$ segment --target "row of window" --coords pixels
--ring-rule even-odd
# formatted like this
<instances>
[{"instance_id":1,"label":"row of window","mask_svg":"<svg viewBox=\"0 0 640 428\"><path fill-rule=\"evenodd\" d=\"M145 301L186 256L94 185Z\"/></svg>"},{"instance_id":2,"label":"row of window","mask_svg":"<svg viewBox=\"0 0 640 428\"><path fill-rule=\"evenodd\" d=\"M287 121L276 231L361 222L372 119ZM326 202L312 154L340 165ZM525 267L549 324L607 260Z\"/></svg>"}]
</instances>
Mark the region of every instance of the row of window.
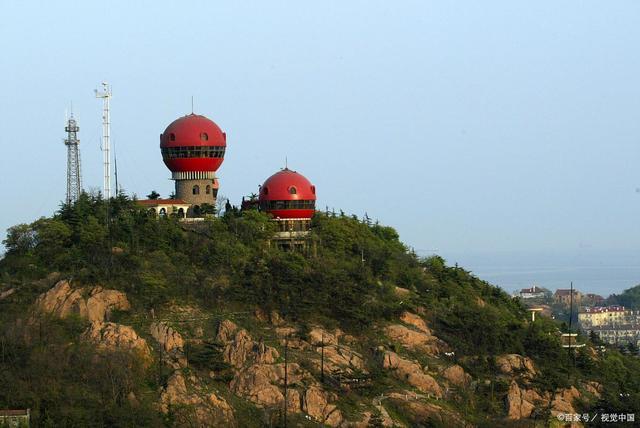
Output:
<instances>
[{"instance_id":1,"label":"row of window","mask_svg":"<svg viewBox=\"0 0 640 428\"><path fill-rule=\"evenodd\" d=\"M208 141L208 134L204 132L200 134L200 139L203 141ZM174 133L170 133L170 141L175 141L176 139L176 137Z\"/></svg>"},{"instance_id":2,"label":"row of window","mask_svg":"<svg viewBox=\"0 0 640 428\"><path fill-rule=\"evenodd\" d=\"M277 222L278 232L302 232L307 231L311 229L311 220L305 220L301 221L299 220L286 220Z\"/></svg>"},{"instance_id":3,"label":"row of window","mask_svg":"<svg viewBox=\"0 0 640 428\"><path fill-rule=\"evenodd\" d=\"M268 210L291 209L315 209L315 200L293 200L289 201L279 200L273 201L262 201L259 207L263 210Z\"/></svg>"},{"instance_id":4,"label":"row of window","mask_svg":"<svg viewBox=\"0 0 640 428\"><path fill-rule=\"evenodd\" d=\"M213 194L215 197L217 194L217 189L213 188L209 185L207 185L205 189L205 193L208 194L214 193ZM194 195L199 195L200 193L200 186L198 185L194 185L192 189L193 196Z\"/></svg>"},{"instance_id":5,"label":"row of window","mask_svg":"<svg viewBox=\"0 0 640 428\"><path fill-rule=\"evenodd\" d=\"M297 189L295 186L291 186L288 188L288 192L291 194L297 194ZM269 193L269 189L268 187L264 187L263 186L262 191L264 195L268 195ZM311 190L314 195L315 193L315 186L311 186Z\"/></svg>"},{"instance_id":6,"label":"row of window","mask_svg":"<svg viewBox=\"0 0 640 428\"><path fill-rule=\"evenodd\" d=\"M185 146L183 147L165 147L161 149L163 159L190 158L223 158L224 156L226 147L222 146Z\"/></svg>"}]
</instances>

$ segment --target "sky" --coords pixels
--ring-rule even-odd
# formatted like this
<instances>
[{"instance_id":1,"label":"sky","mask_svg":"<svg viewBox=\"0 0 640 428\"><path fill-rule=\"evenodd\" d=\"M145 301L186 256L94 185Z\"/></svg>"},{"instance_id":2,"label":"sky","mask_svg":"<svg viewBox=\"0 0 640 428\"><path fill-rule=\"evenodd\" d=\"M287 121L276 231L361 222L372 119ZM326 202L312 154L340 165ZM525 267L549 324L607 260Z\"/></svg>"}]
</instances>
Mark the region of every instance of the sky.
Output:
<instances>
[{"instance_id":1,"label":"sky","mask_svg":"<svg viewBox=\"0 0 640 428\"><path fill-rule=\"evenodd\" d=\"M307 176L318 188L318 206L371 217L396 228L404 241L422 255L436 253L509 290L533 284L566 286L571 279L587 291L618 292L640 282L640 119L640 1L596 1L333 1L311 2L255 1L157 1L42 1L0 2L0 53L0 147L1 230L54 213L65 196L66 164L64 121L71 105L79 122L84 188L93 191L102 187L101 104L92 91L104 80L112 85L112 139L118 158L119 181L126 191L143 197L153 189L168 197L173 185L159 152L159 136L171 121L190 112L193 95L195 112L211 118L227 133L228 147L220 173L221 193L236 203L285 164Z\"/></svg>"}]
</instances>

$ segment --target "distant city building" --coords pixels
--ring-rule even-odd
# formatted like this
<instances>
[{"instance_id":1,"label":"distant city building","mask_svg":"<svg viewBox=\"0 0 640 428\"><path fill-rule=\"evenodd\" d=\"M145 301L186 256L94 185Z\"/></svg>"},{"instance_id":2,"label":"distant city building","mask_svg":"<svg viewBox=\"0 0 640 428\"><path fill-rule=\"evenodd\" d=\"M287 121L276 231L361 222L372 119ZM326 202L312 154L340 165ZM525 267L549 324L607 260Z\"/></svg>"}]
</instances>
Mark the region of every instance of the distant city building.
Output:
<instances>
[{"instance_id":1,"label":"distant city building","mask_svg":"<svg viewBox=\"0 0 640 428\"><path fill-rule=\"evenodd\" d=\"M30 427L30 408L25 410L0 410L0 427L14 428L15 427Z\"/></svg>"},{"instance_id":2,"label":"distant city building","mask_svg":"<svg viewBox=\"0 0 640 428\"><path fill-rule=\"evenodd\" d=\"M522 299L544 299L548 292L548 290L534 285L534 287L521 289L518 296Z\"/></svg>"},{"instance_id":3,"label":"distant city building","mask_svg":"<svg viewBox=\"0 0 640 428\"><path fill-rule=\"evenodd\" d=\"M640 324L622 324L624 325L594 327L588 330L588 334L594 333L604 342L611 345L626 345L630 344L640 347Z\"/></svg>"},{"instance_id":4,"label":"distant city building","mask_svg":"<svg viewBox=\"0 0 640 428\"><path fill-rule=\"evenodd\" d=\"M611 306L587 307L579 311L578 316L578 321L583 328L602 326L608 326L626 324L631 324L640 322L640 312L627 309L623 306Z\"/></svg>"},{"instance_id":5,"label":"distant city building","mask_svg":"<svg viewBox=\"0 0 640 428\"><path fill-rule=\"evenodd\" d=\"M600 306L596 307L587 307L581 310L578 314L578 320L581 328L588 334L595 333L603 342L614 345L632 343L638 345L640 340L640 311L629 310L622 306Z\"/></svg>"},{"instance_id":6,"label":"distant city building","mask_svg":"<svg viewBox=\"0 0 640 428\"><path fill-rule=\"evenodd\" d=\"M554 302L568 306L571 304L571 289L557 289L554 295ZM573 305L580 305L583 295L579 291L574 289L573 292Z\"/></svg>"}]
</instances>

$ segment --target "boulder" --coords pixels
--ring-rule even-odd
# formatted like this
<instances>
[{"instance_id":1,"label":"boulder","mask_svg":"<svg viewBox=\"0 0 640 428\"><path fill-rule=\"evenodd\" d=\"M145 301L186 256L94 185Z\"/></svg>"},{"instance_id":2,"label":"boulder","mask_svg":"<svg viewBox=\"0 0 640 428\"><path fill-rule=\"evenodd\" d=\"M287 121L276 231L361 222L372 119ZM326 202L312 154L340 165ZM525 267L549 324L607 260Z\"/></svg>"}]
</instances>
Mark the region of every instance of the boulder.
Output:
<instances>
[{"instance_id":1,"label":"boulder","mask_svg":"<svg viewBox=\"0 0 640 428\"><path fill-rule=\"evenodd\" d=\"M536 406L545 406L544 399L537 392L531 389L522 389L515 380L512 380L506 397L507 417L512 420L517 420L530 417Z\"/></svg>"},{"instance_id":2,"label":"boulder","mask_svg":"<svg viewBox=\"0 0 640 428\"><path fill-rule=\"evenodd\" d=\"M496 361L497 365L502 374L509 375L522 375L527 378L531 378L537 374L537 371L533 362L530 358L522 356L518 354L507 354L496 357Z\"/></svg>"},{"instance_id":3,"label":"boulder","mask_svg":"<svg viewBox=\"0 0 640 428\"><path fill-rule=\"evenodd\" d=\"M107 319L113 310L129 311L131 308L130 304L125 294L116 290L103 289L102 287L95 287L90 290L86 305L87 305L87 318L91 321L102 321Z\"/></svg>"},{"instance_id":4,"label":"boulder","mask_svg":"<svg viewBox=\"0 0 640 428\"><path fill-rule=\"evenodd\" d=\"M386 327L384 330L385 334L392 340L398 342L407 349L420 351L432 356L436 356L448 350L448 346L441 340L429 333L422 331L418 331L399 324L395 324Z\"/></svg>"},{"instance_id":5,"label":"boulder","mask_svg":"<svg viewBox=\"0 0 640 428\"><path fill-rule=\"evenodd\" d=\"M2 300L12 295L16 290L15 288L13 288L0 292L0 300Z\"/></svg>"},{"instance_id":6,"label":"boulder","mask_svg":"<svg viewBox=\"0 0 640 428\"><path fill-rule=\"evenodd\" d=\"M593 381L589 381L582 384L583 387L585 391L597 398L601 398L602 386L600 383Z\"/></svg>"},{"instance_id":7,"label":"boulder","mask_svg":"<svg viewBox=\"0 0 640 428\"><path fill-rule=\"evenodd\" d=\"M181 335L176 331L165 323L161 322L153 322L150 326L150 333L154 339L158 342L162 350L162 358L163 362L174 369L183 368L187 366L187 361L184 355L183 349L184 345L184 341Z\"/></svg>"},{"instance_id":8,"label":"boulder","mask_svg":"<svg viewBox=\"0 0 640 428\"><path fill-rule=\"evenodd\" d=\"M294 327L290 327L289 326L285 327L279 327L275 328L276 335L281 338L290 337L297 333L298 329Z\"/></svg>"},{"instance_id":9,"label":"boulder","mask_svg":"<svg viewBox=\"0 0 640 428\"><path fill-rule=\"evenodd\" d=\"M449 383L458 387L463 388L467 386L471 383L471 376L465 372L461 366L457 365L453 365L443 370L441 374Z\"/></svg>"},{"instance_id":10,"label":"boulder","mask_svg":"<svg viewBox=\"0 0 640 428\"><path fill-rule=\"evenodd\" d=\"M469 426L459 414L433 403L422 400L406 400L404 394L392 393L390 399L400 410L410 422L412 426L437 426L460 427L465 427Z\"/></svg>"},{"instance_id":11,"label":"boulder","mask_svg":"<svg viewBox=\"0 0 640 428\"><path fill-rule=\"evenodd\" d=\"M308 336L308 341L313 345L318 346L324 343L324 345L338 345L338 335L330 333L322 328L318 327L314 327L309 331Z\"/></svg>"},{"instance_id":12,"label":"boulder","mask_svg":"<svg viewBox=\"0 0 640 428\"><path fill-rule=\"evenodd\" d=\"M254 313L254 315L258 321L262 322L269 323L275 326L280 325L284 322L281 317L277 311L273 310L269 312L261 308L257 308Z\"/></svg>"},{"instance_id":13,"label":"boulder","mask_svg":"<svg viewBox=\"0 0 640 428\"><path fill-rule=\"evenodd\" d=\"M573 386L569 388L563 389L556 393L553 398L551 402L551 412L552 416L556 416L559 414L575 414L576 410L573 404L574 400L581 396L580 392Z\"/></svg>"},{"instance_id":14,"label":"boulder","mask_svg":"<svg viewBox=\"0 0 640 428\"><path fill-rule=\"evenodd\" d=\"M187 381L181 371L177 369L169 378L166 385L161 392L160 399L160 410L166 414L172 411L174 420L174 426L195 426L199 427L222 426L236 426L233 410L226 400L214 393L203 392L202 386L196 383L198 379L192 378ZM191 389L199 392L190 392Z\"/></svg>"},{"instance_id":15,"label":"boulder","mask_svg":"<svg viewBox=\"0 0 640 428\"><path fill-rule=\"evenodd\" d=\"M333 427L337 427L344 421L341 413L334 404L329 403L328 393L316 386L312 386L305 391L303 395L302 410L317 421L323 424Z\"/></svg>"},{"instance_id":16,"label":"boulder","mask_svg":"<svg viewBox=\"0 0 640 428\"><path fill-rule=\"evenodd\" d=\"M224 344L225 344L233 339L234 335L238 328L236 324L229 320L223 320L218 326L216 336L216 340Z\"/></svg>"},{"instance_id":17,"label":"boulder","mask_svg":"<svg viewBox=\"0 0 640 428\"><path fill-rule=\"evenodd\" d=\"M261 341L258 342L254 341L246 330L240 328L236 333L232 340L226 343L223 353L224 361L237 368L240 368L249 363L273 364L279 356L278 351L274 348L265 344Z\"/></svg>"},{"instance_id":18,"label":"boulder","mask_svg":"<svg viewBox=\"0 0 640 428\"><path fill-rule=\"evenodd\" d=\"M336 370L343 370L349 372L353 371L355 369L359 371L366 372L364 361L360 355L346 346L337 346L329 345L324 347L324 362L325 370L330 372ZM319 359L312 360L319 370L321 363ZM322 347L319 346L314 349L318 354L322 354Z\"/></svg>"},{"instance_id":19,"label":"boulder","mask_svg":"<svg viewBox=\"0 0 640 428\"><path fill-rule=\"evenodd\" d=\"M433 377L423 371L419 364L401 357L395 353L387 350L383 355L382 367L388 370L393 370L396 377L401 380L405 381L423 393L432 394L436 397L440 398L444 395L442 389Z\"/></svg>"},{"instance_id":20,"label":"boulder","mask_svg":"<svg viewBox=\"0 0 640 428\"><path fill-rule=\"evenodd\" d=\"M422 332L432 335L431 330L427 326L424 320L419 316L415 314L406 311L401 314L400 319L403 323L410 325Z\"/></svg>"},{"instance_id":21,"label":"boulder","mask_svg":"<svg viewBox=\"0 0 640 428\"><path fill-rule=\"evenodd\" d=\"M233 392L261 406L272 406L283 402L284 398L281 388L284 384L284 363L278 364L254 364L239 371L231 382L230 387ZM298 364L292 363L288 365L288 383L293 384L302 379L303 374Z\"/></svg>"},{"instance_id":22,"label":"boulder","mask_svg":"<svg viewBox=\"0 0 640 428\"><path fill-rule=\"evenodd\" d=\"M132 327L109 322L94 321L82 335L82 339L94 344L100 349L112 351L121 350L135 352L143 361L146 366L150 365L152 359L150 350L145 340L138 335Z\"/></svg>"},{"instance_id":23,"label":"boulder","mask_svg":"<svg viewBox=\"0 0 640 428\"><path fill-rule=\"evenodd\" d=\"M76 314L81 317L86 318L90 321L107 321L109 316L113 310L130 310L131 306L125 294L116 290L106 290L99 286L88 289L84 288L73 289L68 280L61 280L49 290L38 297L35 304L36 310L42 313L47 313L59 318L65 318L72 314Z\"/></svg>"}]
</instances>

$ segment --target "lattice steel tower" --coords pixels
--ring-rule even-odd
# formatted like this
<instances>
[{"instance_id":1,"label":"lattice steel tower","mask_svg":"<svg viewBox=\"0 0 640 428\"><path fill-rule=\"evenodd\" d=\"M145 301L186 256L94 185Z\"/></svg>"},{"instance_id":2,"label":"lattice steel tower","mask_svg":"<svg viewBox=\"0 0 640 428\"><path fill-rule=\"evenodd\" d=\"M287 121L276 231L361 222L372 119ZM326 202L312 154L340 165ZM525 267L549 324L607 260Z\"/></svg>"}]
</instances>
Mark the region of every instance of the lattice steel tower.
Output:
<instances>
[{"instance_id":1,"label":"lattice steel tower","mask_svg":"<svg viewBox=\"0 0 640 428\"><path fill-rule=\"evenodd\" d=\"M70 204L77 201L82 191L81 167L79 145L80 141L77 136L79 129L77 122L71 113L71 116L68 120L65 129L68 137L63 141L67 147L67 182L66 203Z\"/></svg>"}]
</instances>

